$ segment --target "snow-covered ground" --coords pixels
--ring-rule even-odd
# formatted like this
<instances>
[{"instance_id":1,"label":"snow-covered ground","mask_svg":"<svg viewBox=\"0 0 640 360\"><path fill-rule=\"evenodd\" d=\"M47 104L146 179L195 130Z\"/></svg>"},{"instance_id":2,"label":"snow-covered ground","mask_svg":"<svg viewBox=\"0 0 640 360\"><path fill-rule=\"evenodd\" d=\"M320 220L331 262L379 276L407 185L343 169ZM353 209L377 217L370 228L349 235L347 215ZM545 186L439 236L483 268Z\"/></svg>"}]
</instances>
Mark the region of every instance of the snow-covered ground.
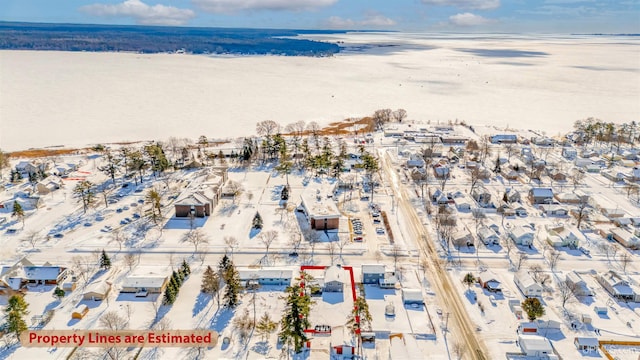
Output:
<instances>
[{"instance_id":1,"label":"snow-covered ground","mask_svg":"<svg viewBox=\"0 0 640 360\"><path fill-rule=\"evenodd\" d=\"M73 146L131 140L165 139L170 136L195 138L204 135L214 138L238 137L253 133L257 121L272 119L284 124L302 120L325 124L351 117L367 116L380 108L406 108L410 119L440 121L460 119L469 123L516 127L534 127L551 135L569 130L575 120L593 116L607 121L622 122L636 120L640 107L637 96L640 91L639 40L632 37L538 36L506 36L466 37L392 33L381 34L362 33L322 37L327 41L343 41L348 50L331 58L281 57L216 57L158 54L64 52L0 51L0 93L4 94L0 106L4 125L0 140L4 151L56 145ZM352 45L366 45L354 52Z\"/></svg>"}]
</instances>

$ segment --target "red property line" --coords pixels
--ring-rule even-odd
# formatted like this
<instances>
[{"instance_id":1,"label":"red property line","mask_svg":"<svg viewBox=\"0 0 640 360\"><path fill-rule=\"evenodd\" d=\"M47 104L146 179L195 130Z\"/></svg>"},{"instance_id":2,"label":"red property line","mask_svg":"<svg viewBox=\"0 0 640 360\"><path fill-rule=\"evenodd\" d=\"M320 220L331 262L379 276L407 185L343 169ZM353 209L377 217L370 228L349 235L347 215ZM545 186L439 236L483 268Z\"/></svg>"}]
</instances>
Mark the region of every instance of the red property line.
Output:
<instances>
[{"instance_id":1,"label":"red property line","mask_svg":"<svg viewBox=\"0 0 640 360\"><path fill-rule=\"evenodd\" d=\"M342 266L342 269L349 271L350 277L352 297L354 305L354 310L357 310L357 306L355 305L357 298L353 268L352 266ZM300 268L301 271L310 270L325 270L326 266L302 265ZM360 334L360 318L356 314L355 320L357 324L357 331L356 333Z\"/></svg>"}]
</instances>

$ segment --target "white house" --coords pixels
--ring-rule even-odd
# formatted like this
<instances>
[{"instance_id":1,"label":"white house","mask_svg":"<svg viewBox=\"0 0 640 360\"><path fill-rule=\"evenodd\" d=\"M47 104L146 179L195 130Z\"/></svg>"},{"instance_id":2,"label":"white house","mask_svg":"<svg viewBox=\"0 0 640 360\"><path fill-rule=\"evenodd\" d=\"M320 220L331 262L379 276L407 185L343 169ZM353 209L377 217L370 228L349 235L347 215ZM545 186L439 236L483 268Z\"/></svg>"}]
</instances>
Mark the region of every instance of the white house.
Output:
<instances>
[{"instance_id":1,"label":"white house","mask_svg":"<svg viewBox=\"0 0 640 360\"><path fill-rule=\"evenodd\" d=\"M547 338L541 336L535 335L527 335L523 334L518 336L518 339L521 350L526 356L542 358L553 354L553 348L550 342Z\"/></svg>"},{"instance_id":2,"label":"white house","mask_svg":"<svg viewBox=\"0 0 640 360\"><path fill-rule=\"evenodd\" d=\"M344 285L347 280L347 274L345 270L339 265L330 266L325 269L324 278L324 292L344 292Z\"/></svg>"},{"instance_id":3,"label":"white house","mask_svg":"<svg viewBox=\"0 0 640 360\"><path fill-rule=\"evenodd\" d=\"M424 300L421 289L415 289L403 288L402 291L402 295L403 303L408 305L415 304L422 305L424 304Z\"/></svg>"},{"instance_id":4,"label":"white house","mask_svg":"<svg viewBox=\"0 0 640 360\"><path fill-rule=\"evenodd\" d=\"M534 236L534 232L527 227L523 226L517 226L508 232L508 236L518 245L529 246L533 244Z\"/></svg>"},{"instance_id":5,"label":"white house","mask_svg":"<svg viewBox=\"0 0 640 360\"><path fill-rule=\"evenodd\" d=\"M545 239L548 243L554 247L569 247L578 248L580 240L578 236L579 232L575 227L568 225L560 223L550 224L545 225L546 235Z\"/></svg>"},{"instance_id":6,"label":"white house","mask_svg":"<svg viewBox=\"0 0 640 360\"><path fill-rule=\"evenodd\" d=\"M593 296L593 292L588 287L585 281L575 270L571 272L567 273L565 280L569 286L573 289L573 293L577 296Z\"/></svg>"},{"instance_id":7,"label":"white house","mask_svg":"<svg viewBox=\"0 0 640 360\"><path fill-rule=\"evenodd\" d=\"M486 226L482 226L478 229L477 233L478 237L485 245L498 244L499 244L500 239L496 232L492 229Z\"/></svg>"},{"instance_id":8,"label":"white house","mask_svg":"<svg viewBox=\"0 0 640 360\"><path fill-rule=\"evenodd\" d=\"M620 228L615 228L611 230L614 239L622 245L629 248L635 248L640 246L640 239L630 232L624 229Z\"/></svg>"},{"instance_id":9,"label":"white house","mask_svg":"<svg viewBox=\"0 0 640 360\"><path fill-rule=\"evenodd\" d=\"M514 275L514 281L516 285L523 294L527 297L541 297L543 288L542 286L535 282L531 275L526 272L519 272Z\"/></svg>"}]
</instances>

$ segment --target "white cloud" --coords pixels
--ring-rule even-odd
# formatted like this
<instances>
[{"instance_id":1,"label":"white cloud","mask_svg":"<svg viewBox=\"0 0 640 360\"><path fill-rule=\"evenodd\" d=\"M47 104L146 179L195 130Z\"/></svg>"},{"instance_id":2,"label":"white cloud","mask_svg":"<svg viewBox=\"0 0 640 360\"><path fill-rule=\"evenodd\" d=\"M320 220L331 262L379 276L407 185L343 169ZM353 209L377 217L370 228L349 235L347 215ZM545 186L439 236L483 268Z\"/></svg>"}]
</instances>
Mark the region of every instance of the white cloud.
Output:
<instances>
[{"instance_id":1,"label":"white cloud","mask_svg":"<svg viewBox=\"0 0 640 360\"><path fill-rule=\"evenodd\" d=\"M393 20L380 14L367 14L363 20L359 23L363 26L381 27L392 26L397 23Z\"/></svg>"},{"instance_id":2,"label":"white cloud","mask_svg":"<svg viewBox=\"0 0 640 360\"><path fill-rule=\"evenodd\" d=\"M397 23L394 20L377 13L367 13L362 20L355 20L348 18L344 18L337 16L333 16L329 18L325 21L325 26L335 29L371 28L376 28L387 27L395 25Z\"/></svg>"},{"instance_id":3,"label":"white cloud","mask_svg":"<svg viewBox=\"0 0 640 360\"><path fill-rule=\"evenodd\" d=\"M146 4L139 0L126 0L118 4L92 4L81 7L80 10L86 13L97 16L114 17L120 16L131 17L139 24L148 25L183 25L195 16L194 10L184 9L159 4L151 6Z\"/></svg>"},{"instance_id":4,"label":"white cloud","mask_svg":"<svg viewBox=\"0 0 640 360\"><path fill-rule=\"evenodd\" d=\"M231 13L241 11L262 10L285 11L307 11L329 6L334 4L339 0L191 0L195 5L205 11L213 13Z\"/></svg>"},{"instance_id":5,"label":"white cloud","mask_svg":"<svg viewBox=\"0 0 640 360\"><path fill-rule=\"evenodd\" d=\"M461 8L466 9L473 9L484 10L495 9L500 6L500 0L421 0L422 3L427 5L444 6L449 6Z\"/></svg>"},{"instance_id":6,"label":"white cloud","mask_svg":"<svg viewBox=\"0 0 640 360\"><path fill-rule=\"evenodd\" d=\"M488 19L481 16L470 13L460 13L449 17L450 24L457 26L464 26L462 27L471 26L475 26L488 24L494 22L494 20Z\"/></svg>"}]
</instances>

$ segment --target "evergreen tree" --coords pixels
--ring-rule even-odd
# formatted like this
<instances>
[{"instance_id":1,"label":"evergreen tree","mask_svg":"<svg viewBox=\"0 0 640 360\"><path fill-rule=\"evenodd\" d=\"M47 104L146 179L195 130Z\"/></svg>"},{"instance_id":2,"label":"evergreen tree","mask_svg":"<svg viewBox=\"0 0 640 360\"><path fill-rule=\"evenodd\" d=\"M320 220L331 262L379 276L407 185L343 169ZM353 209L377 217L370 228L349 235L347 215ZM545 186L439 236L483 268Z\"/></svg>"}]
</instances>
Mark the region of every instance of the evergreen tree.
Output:
<instances>
[{"instance_id":1,"label":"evergreen tree","mask_svg":"<svg viewBox=\"0 0 640 360\"><path fill-rule=\"evenodd\" d=\"M85 214L88 208L88 207L94 204L96 199L95 200L95 195L94 184L87 180L83 180L78 183L75 187L73 191L75 196L78 197L78 201L82 203Z\"/></svg>"},{"instance_id":2,"label":"evergreen tree","mask_svg":"<svg viewBox=\"0 0 640 360\"><path fill-rule=\"evenodd\" d=\"M272 332L276 330L277 326L276 322L272 321L268 313L266 311L260 319L256 326L257 333L262 337L262 340L265 340Z\"/></svg>"},{"instance_id":3,"label":"evergreen tree","mask_svg":"<svg viewBox=\"0 0 640 360\"><path fill-rule=\"evenodd\" d=\"M182 286L183 280L183 279L180 272L174 270L172 273L172 278L175 279L177 285L176 289L177 289Z\"/></svg>"},{"instance_id":4,"label":"evergreen tree","mask_svg":"<svg viewBox=\"0 0 640 360\"><path fill-rule=\"evenodd\" d=\"M22 222L22 226L24 229L24 222L25 214L24 210L22 206L18 201L14 201L13 206L12 214L11 216Z\"/></svg>"},{"instance_id":5,"label":"evergreen tree","mask_svg":"<svg viewBox=\"0 0 640 360\"><path fill-rule=\"evenodd\" d=\"M239 294L241 287L239 275L232 262L223 274L224 280L226 284L225 289L224 298L223 296L224 303L224 307L233 308L237 306L239 302Z\"/></svg>"},{"instance_id":6,"label":"evergreen tree","mask_svg":"<svg viewBox=\"0 0 640 360\"><path fill-rule=\"evenodd\" d=\"M347 322L347 326L350 330L352 334L359 336L361 331L363 328L369 330L371 329L371 325L372 317L369 311L368 304L366 301L364 296L359 296L354 303L354 306L351 313L348 318ZM356 321L356 318L359 318L359 322Z\"/></svg>"},{"instance_id":7,"label":"evergreen tree","mask_svg":"<svg viewBox=\"0 0 640 360\"><path fill-rule=\"evenodd\" d=\"M289 186L287 185L285 186L284 186L281 192L281 200L288 200L289 196Z\"/></svg>"},{"instance_id":8,"label":"evergreen tree","mask_svg":"<svg viewBox=\"0 0 640 360\"><path fill-rule=\"evenodd\" d=\"M176 277L172 275L169 281L169 283L173 288L176 296L179 290L180 285Z\"/></svg>"},{"instance_id":9,"label":"evergreen tree","mask_svg":"<svg viewBox=\"0 0 640 360\"><path fill-rule=\"evenodd\" d=\"M463 283L468 286L468 291L472 285L476 282L476 280L475 276L471 273L467 273L464 277L463 279Z\"/></svg>"},{"instance_id":10,"label":"evergreen tree","mask_svg":"<svg viewBox=\"0 0 640 360\"><path fill-rule=\"evenodd\" d=\"M176 298L177 292L177 291L172 283L170 282L165 289L165 290L163 298L163 305L170 305L174 303Z\"/></svg>"},{"instance_id":11,"label":"evergreen tree","mask_svg":"<svg viewBox=\"0 0 640 360\"><path fill-rule=\"evenodd\" d=\"M115 177L119 170L121 159L114 156L111 152L107 150L105 154L105 159L107 164L101 167L98 167L98 171L99 170L112 179L113 184L115 185Z\"/></svg>"},{"instance_id":12,"label":"evergreen tree","mask_svg":"<svg viewBox=\"0 0 640 360\"><path fill-rule=\"evenodd\" d=\"M224 274L230 266L231 265L231 261L229 257L225 254L221 259L218 266L218 271L220 274Z\"/></svg>"},{"instance_id":13,"label":"evergreen tree","mask_svg":"<svg viewBox=\"0 0 640 360\"><path fill-rule=\"evenodd\" d=\"M27 309L28 305L24 299L21 295L14 295L9 299L7 307L4 310L7 316L6 317L7 331L13 333L19 338L20 334L28 329L27 325L23 318L25 316L30 312Z\"/></svg>"},{"instance_id":14,"label":"evergreen tree","mask_svg":"<svg viewBox=\"0 0 640 360\"><path fill-rule=\"evenodd\" d=\"M213 271L212 267L208 265L203 275L201 287L201 292L212 296L216 294L220 287L219 277L217 273Z\"/></svg>"},{"instance_id":15,"label":"evergreen tree","mask_svg":"<svg viewBox=\"0 0 640 360\"><path fill-rule=\"evenodd\" d=\"M258 211L256 214L253 219L252 224L253 228L258 229L262 229L263 225L263 221L261 216Z\"/></svg>"},{"instance_id":16,"label":"evergreen tree","mask_svg":"<svg viewBox=\"0 0 640 360\"><path fill-rule=\"evenodd\" d=\"M58 287L57 286L54 290L54 296L59 299L58 300L62 299L65 295L65 291Z\"/></svg>"},{"instance_id":17,"label":"evergreen tree","mask_svg":"<svg viewBox=\"0 0 640 360\"><path fill-rule=\"evenodd\" d=\"M279 339L282 343L287 345L289 350L293 347L294 352L297 353L302 349L304 342L308 340L305 331L311 325L308 319L312 303L310 295L306 293L299 282L294 285L286 288L286 294L287 294L285 311L281 320L280 325L281 329L278 335Z\"/></svg>"},{"instance_id":18,"label":"evergreen tree","mask_svg":"<svg viewBox=\"0 0 640 360\"><path fill-rule=\"evenodd\" d=\"M101 254L100 263L100 267L103 269L109 269L111 266L111 261L105 250L103 249Z\"/></svg>"},{"instance_id":19,"label":"evergreen tree","mask_svg":"<svg viewBox=\"0 0 640 360\"><path fill-rule=\"evenodd\" d=\"M545 311L544 307L538 298L532 297L533 298L528 298L524 300L521 304L522 309L524 310L528 317L529 321L533 321L538 318L544 315Z\"/></svg>"},{"instance_id":20,"label":"evergreen tree","mask_svg":"<svg viewBox=\"0 0 640 360\"><path fill-rule=\"evenodd\" d=\"M183 262L181 266L181 271L183 275L183 277L188 277L186 276L190 275L191 271L189 264L183 258Z\"/></svg>"}]
</instances>

